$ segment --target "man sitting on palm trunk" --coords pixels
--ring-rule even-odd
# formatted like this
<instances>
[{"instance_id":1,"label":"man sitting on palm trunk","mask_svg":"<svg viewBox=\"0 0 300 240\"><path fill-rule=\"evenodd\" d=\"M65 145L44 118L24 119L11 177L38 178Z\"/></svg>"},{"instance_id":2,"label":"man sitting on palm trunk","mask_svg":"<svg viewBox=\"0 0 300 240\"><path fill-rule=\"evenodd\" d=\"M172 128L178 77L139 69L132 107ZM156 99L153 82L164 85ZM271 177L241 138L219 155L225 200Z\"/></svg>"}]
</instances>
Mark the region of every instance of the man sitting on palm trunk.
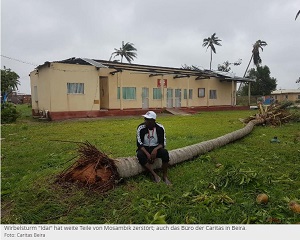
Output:
<instances>
[{"instance_id":1,"label":"man sitting on palm trunk","mask_svg":"<svg viewBox=\"0 0 300 240\"><path fill-rule=\"evenodd\" d=\"M157 158L162 158L162 167L163 175L162 177L164 182L169 185L171 184L167 176L167 171L169 166L168 161L169 163L169 152L165 149L166 143L165 129L164 129L163 125L156 122L156 113L152 111L148 111L144 116L144 122L140 124L137 128L137 157L140 163L148 172L152 174L153 180L158 183L161 179L154 171L152 165Z\"/></svg>"}]
</instances>

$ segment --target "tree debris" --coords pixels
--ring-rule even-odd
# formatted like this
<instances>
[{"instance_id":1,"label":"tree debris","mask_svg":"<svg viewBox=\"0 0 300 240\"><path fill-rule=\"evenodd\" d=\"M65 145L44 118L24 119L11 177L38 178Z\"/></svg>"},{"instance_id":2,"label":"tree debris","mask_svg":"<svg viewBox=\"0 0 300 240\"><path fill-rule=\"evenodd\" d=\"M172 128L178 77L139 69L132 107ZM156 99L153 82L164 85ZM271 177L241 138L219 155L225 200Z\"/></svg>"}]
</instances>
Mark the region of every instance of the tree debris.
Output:
<instances>
[{"instance_id":1,"label":"tree debris","mask_svg":"<svg viewBox=\"0 0 300 240\"><path fill-rule=\"evenodd\" d=\"M248 123L253 120L257 120L264 119L263 124L275 126L279 126L290 121L292 118L292 114L286 109L294 103L290 102L286 102L282 104L274 104L265 106L261 104L259 104L259 113L257 113L247 118L242 120L244 123Z\"/></svg>"}]
</instances>

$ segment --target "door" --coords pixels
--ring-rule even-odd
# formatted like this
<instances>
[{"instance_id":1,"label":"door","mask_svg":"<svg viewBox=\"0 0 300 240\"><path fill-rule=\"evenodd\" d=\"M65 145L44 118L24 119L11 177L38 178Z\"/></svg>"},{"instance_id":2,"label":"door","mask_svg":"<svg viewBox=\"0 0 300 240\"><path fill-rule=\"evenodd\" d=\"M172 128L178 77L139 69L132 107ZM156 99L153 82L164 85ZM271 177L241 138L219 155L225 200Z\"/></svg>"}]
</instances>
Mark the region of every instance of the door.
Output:
<instances>
[{"instance_id":1,"label":"door","mask_svg":"<svg viewBox=\"0 0 300 240\"><path fill-rule=\"evenodd\" d=\"M181 107L181 89L175 89L175 106L176 108Z\"/></svg>"},{"instance_id":2,"label":"door","mask_svg":"<svg viewBox=\"0 0 300 240\"><path fill-rule=\"evenodd\" d=\"M109 107L109 99L108 82L108 77L101 77L100 75L99 82L100 88L99 86L100 94L99 92L100 98L100 109L108 109Z\"/></svg>"},{"instance_id":3,"label":"door","mask_svg":"<svg viewBox=\"0 0 300 240\"><path fill-rule=\"evenodd\" d=\"M173 108L173 89L168 88L167 91L167 108Z\"/></svg>"},{"instance_id":4,"label":"door","mask_svg":"<svg viewBox=\"0 0 300 240\"><path fill-rule=\"evenodd\" d=\"M149 107L149 88L144 88L146 87L142 88L142 109L148 109Z\"/></svg>"}]
</instances>

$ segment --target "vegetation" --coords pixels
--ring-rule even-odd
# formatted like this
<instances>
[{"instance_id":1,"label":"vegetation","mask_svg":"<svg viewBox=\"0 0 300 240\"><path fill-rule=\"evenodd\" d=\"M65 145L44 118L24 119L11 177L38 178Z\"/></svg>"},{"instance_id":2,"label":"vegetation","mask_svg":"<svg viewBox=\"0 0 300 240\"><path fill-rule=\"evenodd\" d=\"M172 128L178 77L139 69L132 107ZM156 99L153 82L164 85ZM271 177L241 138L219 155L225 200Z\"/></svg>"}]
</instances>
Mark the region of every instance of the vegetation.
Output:
<instances>
[{"instance_id":1,"label":"vegetation","mask_svg":"<svg viewBox=\"0 0 300 240\"><path fill-rule=\"evenodd\" d=\"M122 47L119 49L114 49L115 51L111 54L110 61L113 56L115 57L120 56L121 60L121 64L122 62L124 57L130 64L137 56L137 52L136 54L137 49L135 48L133 43L130 43L128 42L124 44L124 41L122 41Z\"/></svg>"},{"instance_id":2,"label":"vegetation","mask_svg":"<svg viewBox=\"0 0 300 240\"><path fill-rule=\"evenodd\" d=\"M206 47L208 48L206 49L210 48L210 69L211 71L212 57L212 53L213 51L216 55L216 52L215 45L222 46L220 43L220 41L223 41L217 37L216 38L216 33L215 33L211 35L212 36L204 39L203 40L203 45L201 46Z\"/></svg>"},{"instance_id":3,"label":"vegetation","mask_svg":"<svg viewBox=\"0 0 300 240\"><path fill-rule=\"evenodd\" d=\"M257 81L252 83L251 84L251 94L255 96L263 96L271 94L272 91L276 90L277 85L276 81L278 81L276 79L270 76L270 70L268 66L258 66L257 69L252 68L249 72L248 78L254 79ZM249 86L245 85L242 90L242 95L247 95Z\"/></svg>"},{"instance_id":4,"label":"vegetation","mask_svg":"<svg viewBox=\"0 0 300 240\"><path fill-rule=\"evenodd\" d=\"M1 104L1 122L2 124L7 123L12 123L16 122L17 118L20 116L20 112L18 111L17 110L15 105L11 103L6 102Z\"/></svg>"},{"instance_id":5,"label":"vegetation","mask_svg":"<svg viewBox=\"0 0 300 240\"><path fill-rule=\"evenodd\" d=\"M13 71L10 70L12 69L6 69L4 65L4 69L1 69L1 97L2 95L1 103L7 102L6 101L6 99L9 94L18 89L18 85L20 85L19 78L18 74Z\"/></svg>"},{"instance_id":6,"label":"vegetation","mask_svg":"<svg viewBox=\"0 0 300 240\"><path fill-rule=\"evenodd\" d=\"M77 154L77 142L89 141L112 158L135 156L135 128L143 120L138 116L132 117L76 120L53 122L41 122L29 118L30 110L26 105L18 105L23 115L17 120L16 124L2 125L2 171L1 208L2 224L30 224L34 223L43 224L127 224L144 223L191 224L195 223L206 224L237 224L241 223L262 224L280 223L285 224L299 223L300 215L290 209L299 204L300 184L300 166L298 162L300 155L300 122L291 122L278 127L258 126L245 138L188 161L176 165L170 168L169 175L174 185L170 187L163 183L155 184L144 174L126 179L114 189L105 194L79 187L75 184L58 184L56 180L58 175L75 161ZM175 116L167 114L159 114L158 121L165 124L167 136L167 146L169 150L175 149L215 138L244 127L239 119L253 114L255 110L243 111L204 112L189 116ZM262 193L268 194L268 204L258 204L255 198ZM274 143L270 141L275 135L281 141ZM299 116L299 109L290 109Z\"/></svg>"},{"instance_id":7,"label":"vegetation","mask_svg":"<svg viewBox=\"0 0 300 240\"><path fill-rule=\"evenodd\" d=\"M228 61L228 60L223 63L224 64L220 64L219 63L218 68L219 71L228 72L231 70L231 66L230 68L231 65L236 66L240 65L242 61L240 58L238 61L232 63Z\"/></svg>"}]
</instances>

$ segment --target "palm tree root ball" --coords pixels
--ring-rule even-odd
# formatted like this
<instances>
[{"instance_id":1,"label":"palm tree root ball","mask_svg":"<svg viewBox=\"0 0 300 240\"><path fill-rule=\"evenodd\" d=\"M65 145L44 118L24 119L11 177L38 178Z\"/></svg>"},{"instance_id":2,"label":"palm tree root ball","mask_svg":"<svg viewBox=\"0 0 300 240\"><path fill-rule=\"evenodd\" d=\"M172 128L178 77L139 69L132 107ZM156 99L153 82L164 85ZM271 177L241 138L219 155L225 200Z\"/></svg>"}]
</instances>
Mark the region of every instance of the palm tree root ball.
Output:
<instances>
[{"instance_id":1,"label":"palm tree root ball","mask_svg":"<svg viewBox=\"0 0 300 240\"><path fill-rule=\"evenodd\" d=\"M78 149L79 156L77 161L69 167L62 172L58 177L58 182L61 183L68 182L77 183L78 185L102 192L105 192L111 189L115 186L119 179L119 175L115 164L113 159L111 159L105 154L100 151L94 146L87 142L84 143L80 143Z\"/></svg>"}]
</instances>

